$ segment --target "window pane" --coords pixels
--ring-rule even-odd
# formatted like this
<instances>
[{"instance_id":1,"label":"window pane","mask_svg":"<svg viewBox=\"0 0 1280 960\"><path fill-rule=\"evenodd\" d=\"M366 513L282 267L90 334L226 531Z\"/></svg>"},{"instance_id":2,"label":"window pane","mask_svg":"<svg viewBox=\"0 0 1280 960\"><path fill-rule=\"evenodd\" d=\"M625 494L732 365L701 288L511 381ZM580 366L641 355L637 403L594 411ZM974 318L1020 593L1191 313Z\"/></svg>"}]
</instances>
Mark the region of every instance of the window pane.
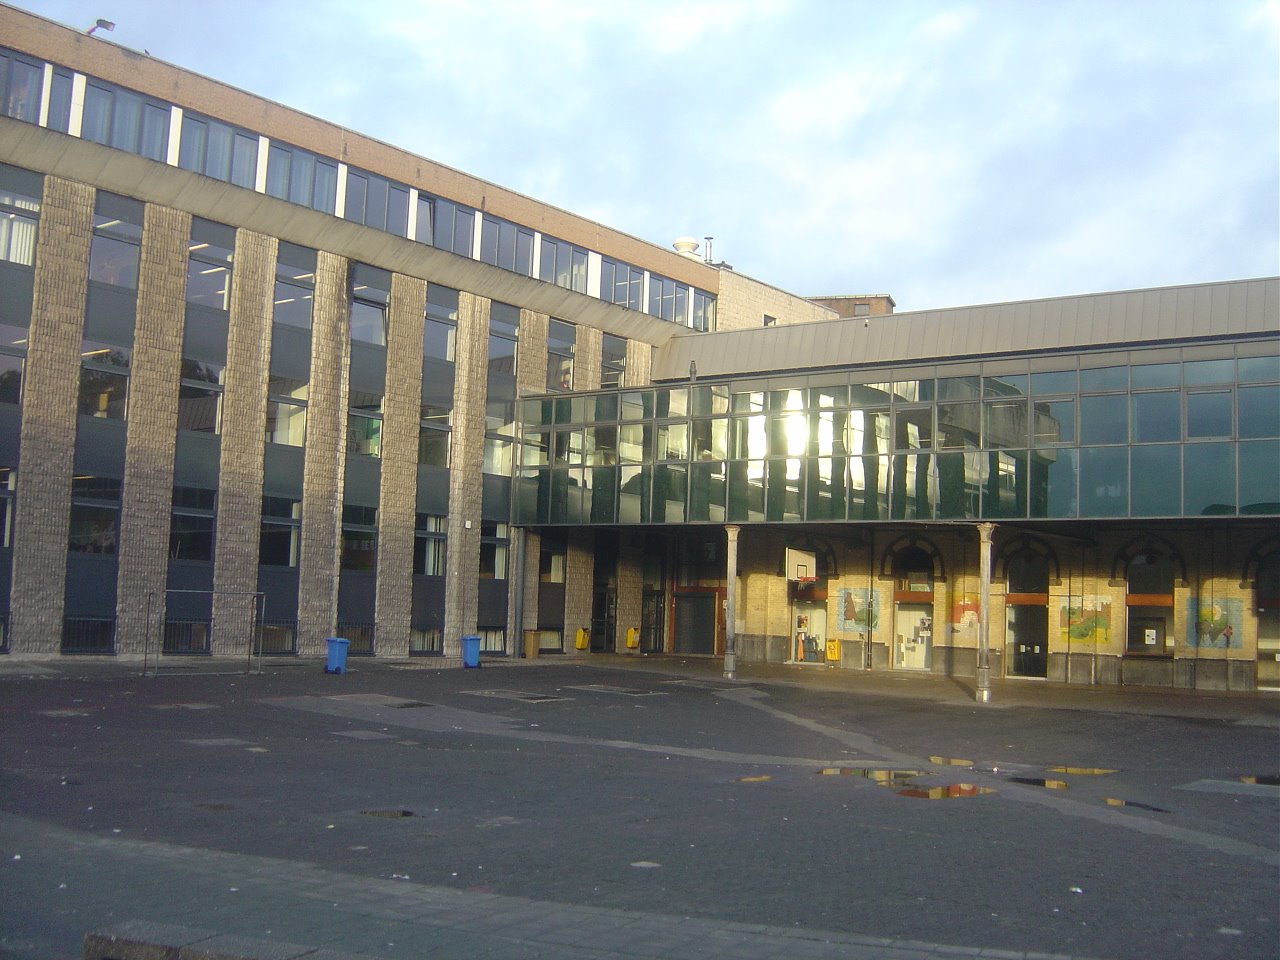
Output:
<instances>
[{"instance_id":1,"label":"window pane","mask_svg":"<svg viewBox=\"0 0 1280 960\"><path fill-rule=\"evenodd\" d=\"M1080 399L1080 443L1087 444L1128 443L1128 397L1123 395L1112 395L1108 396L1085 396Z\"/></svg>"},{"instance_id":2,"label":"window pane","mask_svg":"<svg viewBox=\"0 0 1280 960\"><path fill-rule=\"evenodd\" d=\"M1176 387L1180 385L1181 379L1181 365L1177 363L1168 363L1164 364L1140 365L1131 368L1132 388L1136 390L1140 389L1164 387Z\"/></svg>"},{"instance_id":3,"label":"window pane","mask_svg":"<svg viewBox=\"0 0 1280 960\"><path fill-rule=\"evenodd\" d=\"M269 401L267 405L265 435L266 442L294 446L303 446L305 441L306 407L301 405L287 403L279 401Z\"/></svg>"},{"instance_id":4,"label":"window pane","mask_svg":"<svg viewBox=\"0 0 1280 960\"><path fill-rule=\"evenodd\" d=\"M1230 437L1232 433L1232 395L1229 391L1209 393L1195 393L1187 395L1187 437L1192 438L1215 437Z\"/></svg>"},{"instance_id":5,"label":"window pane","mask_svg":"<svg viewBox=\"0 0 1280 960\"><path fill-rule=\"evenodd\" d=\"M1044 518L1067 518L1076 516L1077 450L1069 448L1043 448L1033 451L1031 462L1030 512L1033 517Z\"/></svg>"},{"instance_id":6,"label":"window pane","mask_svg":"<svg viewBox=\"0 0 1280 960\"><path fill-rule=\"evenodd\" d=\"M289 150L273 143L269 146L266 187L266 193L271 196L282 199L289 199L289 187L292 155Z\"/></svg>"},{"instance_id":7,"label":"window pane","mask_svg":"<svg viewBox=\"0 0 1280 960\"><path fill-rule=\"evenodd\" d=\"M1031 382L1031 390L1033 395L1043 395L1063 393L1070 394L1076 393L1078 385L1077 380L1077 373L1074 369L1067 371L1032 373L1030 378Z\"/></svg>"},{"instance_id":8,"label":"window pane","mask_svg":"<svg viewBox=\"0 0 1280 960\"><path fill-rule=\"evenodd\" d=\"M119 515L119 507L96 506L77 503L73 503L71 507L68 546L69 552L101 554L115 554L117 545L117 530Z\"/></svg>"},{"instance_id":9,"label":"window pane","mask_svg":"<svg viewBox=\"0 0 1280 960\"><path fill-rule=\"evenodd\" d=\"M1195 443L1185 445L1184 466L1184 516L1232 514L1236 513L1235 446L1229 443Z\"/></svg>"},{"instance_id":10,"label":"window pane","mask_svg":"<svg viewBox=\"0 0 1280 960\"><path fill-rule=\"evenodd\" d=\"M111 106L113 98L110 91L91 83L86 86L82 122L82 138L105 145L109 143Z\"/></svg>"},{"instance_id":11,"label":"window pane","mask_svg":"<svg viewBox=\"0 0 1280 960\"><path fill-rule=\"evenodd\" d=\"M1085 392L1112 391L1127 389L1129 384L1129 368L1122 366L1098 368L1081 370L1079 375L1080 391Z\"/></svg>"},{"instance_id":12,"label":"window pane","mask_svg":"<svg viewBox=\"0 0 1280 960\"><path fill-rule=\"evenodd\" d=\"M234 139L230 180L233 184L251 189L255 186L257 166L258 138L237 132Z\"/></svg>"},{"instance_id":13,"label":"window pane","mask_svg":"<svg viewBox=\"0 0 1280 960\"><path fill-rule=\"evenodd\" d=\"M1280 514L1280 440L1244 442L1239 445L1240 513L1245 514Z\"/></svg>"},{"instance_id":14,"label":"window pane","mask_svg":"<svg viewBox=\"0 0 1280 960\"><path fill-rule=\"evenodd\" d=\"M983 484L982 505L982 516L989 518L1019 518L1027 516L1030 479L1028 454L1026 450L1011 451L991 451L983 456L986 473Z\"/></svg>"},{"instance_id":15,"label":"window pane","mask_svg":"<svg viewBox=\"0 0 1280 960\"><path fill-rule=\"evenodd\" d=\"M1239 437L1244 438L1269 437L1280 437L1280 386L1268 385L1262 386L1241 387L1238 391L1239 425Z\"/></svg>"},{"instance_id":16,"label":"window pane","mask_svg":"<svg viewBox=\"0 0 1280 960\"><path fill-rule=\"evenodd\" d=\"M81 369L78 409L80 415L98 418L124 420L126 413L128 379L127 375L86 367Z\"/></svg>"},{"instance_id":17,"label":"window pane","mask_svg":"<svg viewBox=\"0 0 1280 960\"><path fill-rule=\"evenodd\" d=\"M1235 378L1235 361L1231 359L1196 361L1183 363L1184 382L1189 386L1196 385L1225 384L1233 382Z\"/></svg>"},{"instance_id":18,"label":"window pane","mask_svg":"<svg viewBox=\"0 0 1280 960\"><path fill-rule=\"evenodd\" d=\"M38 122L40 98L42 85L42 68L14 57L11 62L10 82L6 106L7 115L18 120L33 123ZM0 62L0 79L3 75L3 62Z\"/></svg>"},{"instance_id":19,"label":"window pane","mask_svg":"<svg viewBox=\"0 0 1280 960\"><path fill-rule=\"evenodd\" d=\"M1181 515L1181 448L1174 444L1149 446L1139 446L1131 448L1131 515L1143 517L1167 516L1176 517Z\"/></svg>"},{"instance_id":20,"label":"window pane","mask_svg":"<svg viewBox=\"0 0 1280 960\"><path fill-rule=\"evenodd\" d=\"M1246 382L1275 381L1280 380L1280 357L1273 356L1269 357L1258 357L1242 358L1238 359L1239 377L1239 382Z\"/></svg>"},{"instance_id":21,"label":"window pane","mask_svg":"<svg viewBox=\"0 0 1280 960\"><path fill-rule=\"evenodd\" d=\"M1080 517L1124 517L1128 510L1128 448L1087 447L1080 449Z\"/></svg>"},{"instance_id":22,"label":"window pane","mask_svg":"<svg viewBox=\"0 0 1280 960\"><path fill-rule=\"evenodd\" d=\"M196 516L180 514L174 514L171 519L169 557L176 560L199 561L209 561L213 560L214 536L214 518L210 516Z\"/></svg>"},{"instance_id":23,"label":"window pane","mask_svg":"<svg viewBox=\"0 0 1280 960\"><path fill-rule=\"evenodd\" d=\"M141 96L122 90L115 90L110 145L134 153L138 152L141 133L143 103Z\"/></svg>"},{"instance_id":24,"label":"window pane","mask_svg":"<svg viewBox=\"0 0 1280 960\"><path fill-rule=\"evenodd\" d=\"M1181 393L1176 391L1136 394L1132 396L1133 419L1132 423L1133 443L1172 441L1178 441L1182 438L1181 421Z\"/></svg>"},{"instance_id":25,"label":"window pane","mask_svg":"<svg viewBox=\"0 0 1280 960\"><path fill-rule=\"evenodd\" d=\"M1074 443L1076 434L1075 413L1075 400L1071 399L1038 401L1033 404L1034 415L1032 419L1033 439L1036 444L1067 443Z\"/></svg>"},{"instance_id":26,"label":"window pane","mask_svg":"<svg viewBox=\"0 0 1280 960\"><path fill-rule=\"evenodd\" d=\"M217 433L219 429L219 416L222 391L215 388L204 388L184 383L179 386L178 429L209 433Z\"/></svg>"},{"instance_id":27,"label":"window pane","mask_svg":"<svg viewBox=\"0 0 1280 960\"><path fill-rule=\"evenodd\" d=\"M297 567L300 536L300 530L297 525L273 523L264 520L261 526L260 541L259 564L267 566Z\"/></svg>"},{"instance_id":28,"label":"window pane","mask_svg":"<svg viewBox=\"0 0 1280 960\"><path fill-rule=\"evenodd\" d=\"M0 403L11 404L16 404L20 402L23 361L22 357L0 353Z\"/></svg>"},{"instance_id":29,"label":"window pane","mask_svg":"<svg viewBox=\"0 0 1280 960\"><path fill-rule=\"evenodd\" d=\"M312 209L332 215L335 211L336 205L337 171L336 164L320 159L315 159L314 186L311 202Z\"/></svg>"}]
</instances>

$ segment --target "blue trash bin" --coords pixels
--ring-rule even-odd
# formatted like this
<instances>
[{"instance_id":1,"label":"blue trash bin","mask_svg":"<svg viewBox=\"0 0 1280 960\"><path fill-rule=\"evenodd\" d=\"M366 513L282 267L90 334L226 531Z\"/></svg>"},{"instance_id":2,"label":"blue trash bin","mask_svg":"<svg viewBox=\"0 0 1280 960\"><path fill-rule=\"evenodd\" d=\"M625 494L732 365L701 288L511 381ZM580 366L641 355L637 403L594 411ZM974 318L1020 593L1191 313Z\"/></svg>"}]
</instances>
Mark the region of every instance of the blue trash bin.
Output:
<instances>
[{"instance_id":1,"label":"blue trash bin","mask_svg":"<svg viewBox=\"0 0 1280 960\"><path fill-rule=\"evenodd\" d=\"M469 635L461 637L463 668L480 668L480 646L481 638L476 635Z\"/></svg>"},{"instance_id":2,"label":"blue trash bin","mask_svg":"<svg viewBox=\"0 0 1280 960\"><path fill-rule=\"evenodd\" d=\"M346 672L346 660L350 641L345 638L332 637L327 639L328 651L325 673L341 674Z\"/></svg>"}]
</instances>

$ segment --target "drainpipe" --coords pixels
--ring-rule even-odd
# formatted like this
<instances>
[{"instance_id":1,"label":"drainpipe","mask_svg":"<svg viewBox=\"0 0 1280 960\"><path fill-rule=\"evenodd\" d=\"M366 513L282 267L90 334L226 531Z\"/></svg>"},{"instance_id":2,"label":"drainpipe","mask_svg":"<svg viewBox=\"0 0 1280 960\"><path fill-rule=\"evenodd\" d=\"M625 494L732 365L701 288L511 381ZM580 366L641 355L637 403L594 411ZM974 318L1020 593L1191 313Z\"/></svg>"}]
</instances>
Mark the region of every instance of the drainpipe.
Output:
<instances>
[{"instance_id":1,"label":"drainpipe","mask_svg":"<svg viewBox=\"0 0 1280 960\"><path fill-rule=\"evenodd\" d=\"M733 524L725 527L727 536L726 581L726 626L724 668L724 678L728 680L736 679L736 608L737 552L740 527Z\"/></svg>"},{"instance_id":2,"label":"drainpipe","mask_svg":"<svg viewBox=\"0 0 1280 960\"><path fill-rule=\"evenodd\" d=\"M991 702L990 673L990 594L992 567L992 538L995 527L993 523L986 522L977 524L980 540L980 602L976 702L987 703Z\"/></svg>"},{"instance_id":3,"label":"drainpipe","mask_svg":"<svg viewBox=\"0 0 1280 960\"><path fill-rule=\"evenodd\" d=\"M523 628L525 574L525 544L526 532L524 527L516 527L513 546L515 555L513 559L515 585L512 616L515 626L515 636L513 640L512 659L524 657Z\"/></svg>"}]
</instances>

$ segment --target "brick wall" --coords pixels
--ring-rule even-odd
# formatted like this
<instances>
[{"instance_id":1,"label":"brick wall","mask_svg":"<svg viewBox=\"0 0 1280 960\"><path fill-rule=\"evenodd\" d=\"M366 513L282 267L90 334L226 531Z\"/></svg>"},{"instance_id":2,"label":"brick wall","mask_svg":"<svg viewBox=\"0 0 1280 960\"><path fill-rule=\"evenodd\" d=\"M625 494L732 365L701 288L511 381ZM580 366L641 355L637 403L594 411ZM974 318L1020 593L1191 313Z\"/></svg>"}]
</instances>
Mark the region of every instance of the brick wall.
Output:
<instances>
[{"instance_id":1,"label":"brick wall","mask_svg":"<svg viewBox=\"0 0 1280 960\"><path fill-rule=\"evenodd\" d=\"M837 319L835 311L733 271L722 270L717 309L717 331L763 327L763 316L773 316L778 324L784 324Z\"/></svg>"}]
</instances>

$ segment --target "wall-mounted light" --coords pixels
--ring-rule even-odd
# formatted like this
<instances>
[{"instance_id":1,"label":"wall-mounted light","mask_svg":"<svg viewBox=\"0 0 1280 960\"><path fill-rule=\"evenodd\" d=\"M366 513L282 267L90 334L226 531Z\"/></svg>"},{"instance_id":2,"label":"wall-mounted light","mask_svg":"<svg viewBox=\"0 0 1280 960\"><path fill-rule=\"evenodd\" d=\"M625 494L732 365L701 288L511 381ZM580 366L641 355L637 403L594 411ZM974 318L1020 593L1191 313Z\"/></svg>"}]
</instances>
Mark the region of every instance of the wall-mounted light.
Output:
<instances>
[{"instance_id":1,"label":"wall-mounted light","mask_svg":"<svg viewBox=\"0 0 1280 960\"><path fill-rule=\"evenodd\" d=\"M114 31L116 24L113 22L105 19L99 18L93 26L86 31L87 35L91 36L99 29L109 32Z\"/></svg>"}]
</instances>

